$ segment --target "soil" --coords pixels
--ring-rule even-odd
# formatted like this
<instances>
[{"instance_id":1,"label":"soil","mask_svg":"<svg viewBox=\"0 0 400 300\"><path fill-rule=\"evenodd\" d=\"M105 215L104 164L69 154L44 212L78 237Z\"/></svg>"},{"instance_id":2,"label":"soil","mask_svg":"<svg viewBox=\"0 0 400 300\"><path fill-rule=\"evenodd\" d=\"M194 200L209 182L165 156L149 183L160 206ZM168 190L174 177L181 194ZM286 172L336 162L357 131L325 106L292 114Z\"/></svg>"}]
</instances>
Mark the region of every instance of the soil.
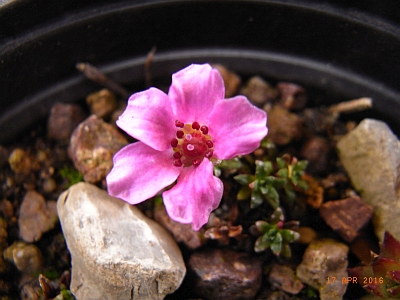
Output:
<instances>
[{"instance_id":1,"label":"soil","mask_svg":"<svg viewBox=\"0 0 400 300\"><path fill-rule=\"evenodd\" d=\"M359 251L353 242L346 241L338 232L333 230L319 213L319 207L324 203L348 198L357 194L352 187L350 182L335 153L336 141L355 126L356 122L351 120L351 115L342 116L326 107L315 107L316 101L307 92L307 88L291 83L262 84L257 86L250 85L250 78L242 79L237 86L233 82L226 83L233 85L234 93L244 93L258 106L268 110L269 134L263 145L253 153L239 158L241 165L221 166L220 171L225 187L225 193L219 209L213 213L214 222L207 225L206 242L201 248L219 248L245 252L262 260L265 267L262 287L255 299L260 299L272 289L267 282L268 266L277 261L292 267L299 264L309 241L315 236L332 238L350 246L348 267L355 266L366 260L365 253L370 250L377 252L378 246L370 221L359 230L357 243L370 246L364 251ZM44 197L47 203L56 199L73 182L81 179L67 153L68 141L56 141L48 136L47 121L35 126L13 144L0 147L0 214L5 223L3 227L6 233L5 238L0 243L2 252L20 240L27 245L34 245L39 249L41 262L34 275L26 276L28 266L22 267L14 260L5 259L0 267L0 299L52 299L64 290L63 299L73 299L67 292L69 283L70 257L58 222L51 230L43 232L38 240L30 242L22 241L18 220L22 203L28 191L34 190ZM269 248L256 254L253 247L258 236L254 231L254 223L259 220L268 220L273 212L270 202L263 200L256 208L252 208L250 198L242 195L237 197L243 186L234 177L239 174L254 174L256 160L270 160L277 170L276 161L280 156L290 164L297 161L307 161L308 165L301 178L308 184L306 189L293 185L292 189L295 196L293 202L284 190L278 190L280 206L283 210L286 224L295 230L300 226L303 231L302 241L291 243L291 258L274 255ZM166 298L179 299L184 295L199 299L198 295L190 284L190 280L185 280L180 289ZM355 299L366 293L358 285L349 285L344 298ZM24 158L17 167L8 162L17 148L23 151L19 154ZM190 249L183 243L179 243L186 260L197 250ZM146 214L152 216L153 201L140 205ZM303 299L308 299L306 288L296 296ZM292 295L280 291L282 299L292 299ZM83 112L89 113L90 109L82 100ZM104 181L96 184L105 189ZM113 118L107 117L106 120L112 123ZM124 103L117 95L118 103Z\"/></svg>"}]
</instances>

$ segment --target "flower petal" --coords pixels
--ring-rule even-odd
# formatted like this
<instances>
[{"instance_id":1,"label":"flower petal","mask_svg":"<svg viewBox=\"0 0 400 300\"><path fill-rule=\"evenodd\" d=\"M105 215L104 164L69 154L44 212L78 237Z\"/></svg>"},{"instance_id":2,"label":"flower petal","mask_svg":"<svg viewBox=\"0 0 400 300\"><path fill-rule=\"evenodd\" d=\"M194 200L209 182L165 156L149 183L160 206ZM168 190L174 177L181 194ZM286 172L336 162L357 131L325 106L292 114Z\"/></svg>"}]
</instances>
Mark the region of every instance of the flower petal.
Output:
<instances>
[{"instance_id":1,"label":"flower petal","mask_svg":"<svg viewBox=\"0 0 400 300\"><path fill-rule=\"evenodd\" d=\"M171 147L170 144L171 138L175 137L176 129L174 123L175 119L172 112L168 96L163 92L155 88L150 88L150 89L140 92L134 94L129 98L127 106L124 112L116 122L118 126L130 135L156 150L163 151Z\"/></svg>"},{"instance_id":2,"label":"flower petal","mask_svg":"<svg viewBox=\"0 0 400 300\"><path fill-rule=\"evenodd\" d=\"M172 82L168 94L170 98L173 112L177 119L185 123L196 121L202 123L206 122L215 104L224 99L225 89L223 80L219 72L208 64L200 65L193 64L172 75Z\"/></svg>"},{"instance_id":3,"label":"flower petal","mask_svg":"<svg viewBox=\"0 0 400 300\"><path fill-rule=\"evenodd\" d=\"M106 178L108 191L110 195L122 199L131 204L137 204L152 197L165 187L173 183L177 178L180 172L179 168L173 166L170 151L159 152L153 149L141 142L136 142L121 149L114 157L114 164L113 168Z\"/></svg>"},{"instance_id":4,"label":"flower petal","mask_svg":"<svg viewBox=\"0 0 400 300\"><path fill-rule=\"evenodd\" d=\"M209 121L209 128L214 144L214 153L217 158L222 159L230 159L238 155L251 153L259 146L261 141L268 132L266 125L267 117L266 112L254 106L243 96L237 96L218 103L212 112Z\"/></svg>"},{"instance_id":5,"label":"flower petal","mask_svg":"<svg viewBox=\"0 0 400 300\"><path fill-rule=\"evenodd\" d=\"M198 230L207 222L211 212L219 205L223 192L223 185L220 179L213 175L213 164L206 158L199 166L184 168L178 178L177 184L171 189L163 193L164 204L169 215L173 220L183 223L192 223L193 230Z\"/></svg>"}]
</instances>

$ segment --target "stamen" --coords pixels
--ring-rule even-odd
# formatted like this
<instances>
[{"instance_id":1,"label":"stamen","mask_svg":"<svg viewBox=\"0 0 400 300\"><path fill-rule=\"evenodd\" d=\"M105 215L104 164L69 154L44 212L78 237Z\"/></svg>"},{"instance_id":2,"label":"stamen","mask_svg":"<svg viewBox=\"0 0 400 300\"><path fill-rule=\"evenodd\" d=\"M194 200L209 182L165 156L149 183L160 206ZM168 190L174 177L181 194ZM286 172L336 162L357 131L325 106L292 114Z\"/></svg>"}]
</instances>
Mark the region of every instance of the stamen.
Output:
<instances>
[{"instance_id":1,"label":"stamen","mask_svg":"<svg viewBox=\"0 0 400 300\"><path fill-rule=\"evenodd\" d=\"M201 130L203 134L208 134L209 129L208 128L208 127L204 125L202 126L201 126L200 130Z\"/></svg>"},{"instance_id":2,"label":"stamen","mask_svg":"<svg viewBox=\"0 0 400 300\"><path fill-rule=\"evenodd\" d=\"M173 161L173 165L177 167L181 167L182 165L182 163L180 159L176 159Z\"/></svg>"},{"instance_id":3,"label":"stamen","mask_svg":"<svg viewBox=\"0 0 400 300\"><path fill-rule=\"evenodd\" d=\"M200 165L201 161L198 157L197 159L196 159L191 163L195 166L196 166Z\"/></svg>"},{"instance_id":4,"label":"stamen","mask_svg":"<svg viewBox=\"0 0 400 300\"><path fill-rule=\"evenodd\" d=\"M174 166L179 167L199 166L205 158L213 162L216 160L213 156L214 146L211 136L209 134L209 128L205 125L201 125L197 122L183 124L184 123L176 119L175 126L180 128L176 132L176 137L172 138L170 143L173 149L172 158L172 162Z\"/></svg>"},{"instance_id":5,"label":"stamen","mask_svg":"<svg viewBox=\"0 0 400 300\"><path fill-rule=\"evenodd\" d=\"M195 121L195 122L192 123L192 127L193 129L198 130L200 129L200 124L199 123Z\"/></svg>"},{"instance_id":6,"label":"stamen","mask_svg":"<svg viewBox=\"0 0 400 300\"><path fill-rule=\"evenodd\" d=\"M180 159L182 156L183 155L179 152L174 152L173 157L176 159Z\"/></svg>"},{"instance_id":7,"label":"stamen","mask_svg":"<svg viewBox=\"0 0 400 300\"><path fill-rule=\"evenodd\" d=\"M178 130L180 131L177 131L176 135L179 139L183 137L184 136L184 132L182 130Z\"/></svg>"},{"instance_id":8,"label":"stamen","mask_svg":"<svg viewBox=\"0 0 400 300\"><path fill-rule=\"evenodd\" d=\"M175 138L174 137L171 141L171 145L173 148L177 147L178 144L178 140Z\"/></svg>"},{"instance_id":9,"label":"stamen","mask_svg":"<svg viewBox=\"0 0 400 300\"><path fill-rule=\"evenodd\" d=\"M175 120L175 126L178 127L183 128L184 127L184 123L178 120Z\"/></svg>"}]
</instances>

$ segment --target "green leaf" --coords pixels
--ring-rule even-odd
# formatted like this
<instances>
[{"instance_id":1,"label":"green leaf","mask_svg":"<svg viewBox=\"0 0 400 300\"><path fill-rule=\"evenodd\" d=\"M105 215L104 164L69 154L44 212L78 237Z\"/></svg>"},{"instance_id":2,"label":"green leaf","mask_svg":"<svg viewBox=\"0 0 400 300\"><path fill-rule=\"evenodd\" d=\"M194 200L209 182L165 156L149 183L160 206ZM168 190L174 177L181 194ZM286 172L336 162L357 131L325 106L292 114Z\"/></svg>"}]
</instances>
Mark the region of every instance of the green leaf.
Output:
<instances>
[{"instance_id":1,"label":"green leaf","mask_svg":"<svg viewBox=\"0 0 400 300\"><path fill-rule=\"evenodd\" d=\"M280 233L278 232L275 237L275 238L271 244L270 246L271 250L274 254L278 256L281 252L282 248L282 237Z\"/></svg>"},{"instance_id":2,"label":"green leaf","mask_svg":"<svg viewBox=\"0 0 400 300\"><path fill-rule=\"evenodd\" d=\"M251 208L255 208L259 206L263 203L263 198L261 194L258 190L254 189L253 188L251 195L251 202L250 206Z\"/></svg>"},{"instance_id":3,"label":"green leaf","mask_svg":"<svg viewBox=\"0 0 400 300\"><path fill-rule=\"evenodd\" d=\"M282 169L287 167L286 161L282 158L278 157L277 159L276 157L277 164L279 169Z\"/></svg>"},{"instance_id":4,"label":"green leaf","mask_svg":"<svg viewBox=\"0 0 400 300\"><path fill-rule=\"evenodd\" d=\"M266 194L266 199L269 205L274 209L276 209L279 205L279 195L275 188L270 188L267 195Z\"/></svg>"},{"instance_id":5,"label":"green leaf","mask_svg":"<svg viewBox=\"0 0 400 300\"><path fill-rule=\"evenodd\" d=\"M294 191L292 186L289 185L285 187L285 193L287 198L290 203L294 202L294 201L296 197L295 191Z\"/></svg>"},{"instance_id":6,"label":"green leaf","mask_svg":"<svg viewBox=\"0 0 400 300\"><path fill-rule=\"evenodd\" d=\"M276 224L280 221L284 221L284 216L281 208L279 207L277 207L270 217L270 221L272 224Z\"/></svg>"},{"instance_id":7,"label":"green leaf","mask_svg":"<svg viewBox=\"0 0 400 300\"><path fill-rule=\"evenodd\" d=\"M287 243L288 243L292 242L296 240L300 237L299 233L296 232L292 230L286 229L281 229L280 232L282 236L283 241Z\"/></svg>"},{"instance_id":8,"label":"green leaf","mask_svg":"<svg viewBox=\"0 0 400 300\"><path fill-rule=\"evenodd\" d=\"M272 163L268 161L266 161L256 160L255 165L256 163L256 172L255 172L257 180L258 179L262 179L269 175L270 175L273 170Z\"/></svg>"},{"instance_id":9,"label":"green leaf","mask_svg":"<svg viewBox=\"0 0 400 300\"><path fill-rule=\"evenodd\" d=\"M277 175L282 178L288 178L288 169L286 168L280 168L282 169L278 170Z\"/></svg>"},{"instance_id":10,"label":"green leaf","mask_svg":"<svg viewBox=\"0 0 400 300\"><path fill-rule=\"evenodd\" d=\"M267 233L271 228L271 226L268 222L261 220L255 222L255 225L259 231L263 234Z\"/></svg>"},{"instance_id":11,"label":"green leaf","mask_svg":"<svg viewBox=\"0 0 400 300\"><path fill-rule=\"evenodd\" d=\"M287 179L283 178L279 178L271 176L272 180L273 178L272 184L276 189L280 189L284 187L287 181Z\"/></svg>"},{"instance_id":12,"label":"green leaf","mask_svg":"<svg viewBox=\"0 0 400 300\"><path fill-rule=\"evenodd\" d=\"M289 245L285 243L282 246L281 255L288 258L291 257L291 249Z\"/></svg>"},{"instance_id":13,"label":"green leaf","mask_svg":"<svg viewBox=\"0 0 400 300\"><path fill-rule=\"evenodd\" d=\"M261 252L269 248L270 246L270 242L269 240L265 241L264 242L261 235L256 241L254 247L254 251L258 253L259 252Z\"/></svg>"},{"instance_id":14,"label":"green leaf","mask_svg":"<svg viewBox=\"0 0 400 300\"><path fill-rule=\"evenodd\" d=\"M242 185L247 185L254 181L255 179L253 175L244 174L241 174L234 176L234 179L239 183Z\"/></svg>"},{"instance_id":15,"label":"green leaf","mask_svg":"<svg viewBox=\"0 0 400 300\"><path fill-rule=\"evenodd\" d=\"M245 200L249 198L250 198L252 191L248 186L243 186L239 191L237 195L237 200L242 201L240 200Z\"/></svg>"},{"instance_id":16,"label":"green leaf","mask_svg":"<svg viewBox=\"0 0 400 300\"><path fill-rule=\"evenodd\" d=\"M304 180L299 180L297 184L295 185L298 187L303 190L307 190L308 189L308 185L306 181Z\"/></svg>"},{"instance_id":17,"label":"green leaf","mask_svg":"<svg viewBox=\"0 0 400 300\"><path fill-rule=\"evenodd\" d=\"M242 164L240 160L236 157L236 158L225 160L223 160L219 166L219 168L227 170L232 169L238 169L242 167Z\"/></svg>"},{"instance_id":18,"label":"green leaf","mask_svg":"<svg viewBox=\"0 0 400 300\"><path fill-rule=\"evenodd\" d=\"M294 163L293 170L295 172L304 172L308 164L308 161L306 160L300 160L302 161L298 161L295 165Z\"/></svg>"}]
</instances>

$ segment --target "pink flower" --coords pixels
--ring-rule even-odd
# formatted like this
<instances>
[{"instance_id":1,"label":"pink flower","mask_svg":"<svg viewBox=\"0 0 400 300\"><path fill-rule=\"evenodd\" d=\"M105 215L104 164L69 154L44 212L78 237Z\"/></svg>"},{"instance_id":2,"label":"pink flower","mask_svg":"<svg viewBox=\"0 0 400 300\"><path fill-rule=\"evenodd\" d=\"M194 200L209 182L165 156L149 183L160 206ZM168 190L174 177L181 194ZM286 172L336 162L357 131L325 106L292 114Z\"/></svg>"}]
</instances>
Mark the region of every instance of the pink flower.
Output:
<instances>
[{"instance_id":1,"label":"pink flower","mask_svg":"<svg viewBox=\"0 0 400 300\"><path fill-rule=\"evenodd\" d=\"M250 153L256 149L267 132L265 111L255 108L243 95L224 100L225 87L220 73L207 64L202 65L191 65L173 75L168 95L155 87L132 95L128 101L127 108L117 121L118 126L139 141L123 148L114 157L114 166L107 178L108 191L110 195L120 198L131 204L137 204L156 195L159 191L169 186L177 180L177 184L162 194L164 203L169 216L174 220L183 223L192 223L193 229L198 230L207 222L210 214L219 205L223 192L223 185L220 179L213 175L213 162L224 159L231 159L238 155Z\"/></svg>"}]
</instances>

